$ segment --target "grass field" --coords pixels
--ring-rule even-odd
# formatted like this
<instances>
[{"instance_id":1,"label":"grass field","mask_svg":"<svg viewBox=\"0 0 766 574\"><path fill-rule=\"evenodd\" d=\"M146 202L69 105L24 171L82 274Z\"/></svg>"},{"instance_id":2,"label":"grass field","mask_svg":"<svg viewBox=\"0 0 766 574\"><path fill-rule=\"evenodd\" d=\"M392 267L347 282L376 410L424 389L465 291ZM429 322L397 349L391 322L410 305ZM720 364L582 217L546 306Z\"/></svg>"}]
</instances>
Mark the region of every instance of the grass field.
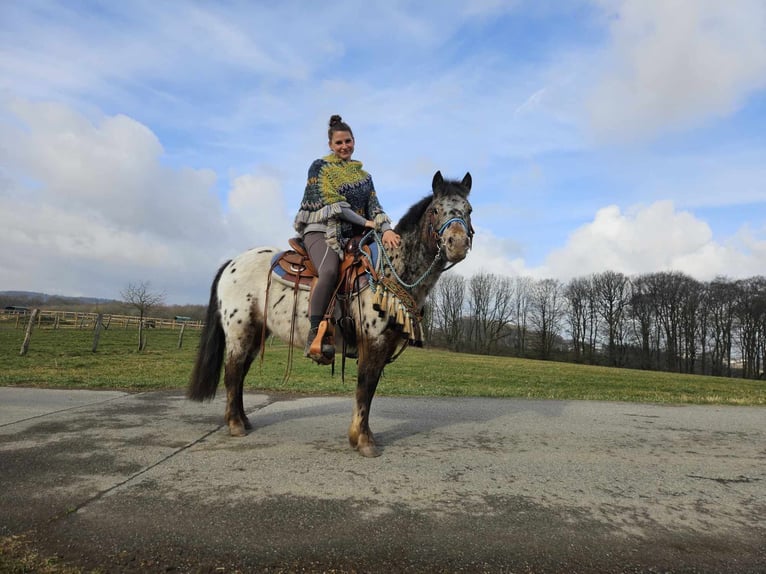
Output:
<instances>
[{"instance_id":1,"label":"grass field","mask_svg":"<svg viewBox=\"0 0 766 574\"><path fill-rule=\"evenodd\" d=\"M378 389L378 394L393 396L466 396L588 400L611 400L636 402L753 405L766 405L766 382L758 381L619 369L520 359L460 354L431 349L410 348L394 363L387 367ZM182 350L177 349L179 331L167 329L148 330L146 351L137 352L137 334L135 330L111 329L102 332L98 352L92 353L93 332L88 330L63 330L35 329L27 356L18 355L25 335L23 330L0 326L0 384L57 388L115 389L131 391L185 388L191 370L200 331L186 331ZM339 360L334 377L329 367L317 367L296 349L289 379L284 381L288 357L287 346L278 341L268 341L263 364L256 360L245 383L248 390L316 394L353 394L357 366L354 361L347 361L345 383L341 380Z\"/></svg>"}]
</instances>

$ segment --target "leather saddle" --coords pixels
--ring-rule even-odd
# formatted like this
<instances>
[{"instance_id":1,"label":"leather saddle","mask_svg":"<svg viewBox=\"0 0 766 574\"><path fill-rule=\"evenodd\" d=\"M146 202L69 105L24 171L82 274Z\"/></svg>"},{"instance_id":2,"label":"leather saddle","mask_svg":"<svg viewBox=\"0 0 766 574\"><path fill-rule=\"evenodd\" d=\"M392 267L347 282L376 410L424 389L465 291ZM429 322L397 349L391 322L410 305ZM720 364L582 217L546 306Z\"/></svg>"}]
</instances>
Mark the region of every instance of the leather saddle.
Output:
<instances>
[{"instance_id":1,"label":"leather saddle","mask_svg":"<svg viewBox=\"0 0 766 574\"><path fill-rule=\"evenodd\" d=\"M369 276L367 271L375 275L379 265L379 250L376 243L365 244L360 247L360 237L355 237L346 244L344 259L341 263L336 292L340 295L348 295L358 293L369 284ZM309 291L317 275L317 271L311 261L307 251L300 238L291 238L287 241L291 249L275 254L272 259L272 272L273 278L290 286Z\"/></svg>"},{"instance_id":2,"label":"leather saddle","mask_svg":"<svg viewBox=\"0 0 766 574\"><path fill-rule=\"evenodd\" d=\"M317 276L317 272L302 242L299 238L292 238L287 241L292 249L276 253L272 259L272 275L277 279L292 286L297 286L309 291L314 280Z\"/></svg>"}]
</instances>

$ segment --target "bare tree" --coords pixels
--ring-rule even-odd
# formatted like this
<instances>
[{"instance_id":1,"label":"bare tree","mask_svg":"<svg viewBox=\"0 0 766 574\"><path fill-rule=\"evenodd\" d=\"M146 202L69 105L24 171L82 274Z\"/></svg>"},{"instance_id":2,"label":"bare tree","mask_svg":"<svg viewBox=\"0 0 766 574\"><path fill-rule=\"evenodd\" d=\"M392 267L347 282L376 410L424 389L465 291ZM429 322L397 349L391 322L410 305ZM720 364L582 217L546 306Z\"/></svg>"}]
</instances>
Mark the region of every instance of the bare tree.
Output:
<instances>
[{"instance_id":1,"label":"bare tree","mask_svg":"<svg viewBox=\"0 0 766 574\"><path fill-rule=\"evenodd\" d=\"M610 366L622 366L624 362L624 342L626 330L625 319L625 311L629 301L628 295L629 282L627 277L621 273L612 271L606 271L593 276L593 289L596 296L597 309L606 329L608 362Z\"/></svg>"},{"instance_id":2,"label":"bare tree","mask_svg":"<svg viewBox=\"0 0 766 574\"><path fill-rule=\"evenodd\" d=\"M597 316L595 310L593 287L592 277L579 277L571 280L564 289L564 296L568 303L567 316L570 328L575 362L583 362L587 358L590 362L594 362L594 351L597 328Z\"/></svg>"},{"instance_id":3,"label":"bare tree","mask_svg":"<svg viewBox=\"0 0 766 574\"><path fill-rule=\"evenodd\" d=\"M562 293L563 289L561 283L555 279L545 279L535 282L533 287L530 300L531 304L530 322L536 329L536 333L539 338L538 357L545 360L551 359L555 341L560 335L559 331L561 322L564 316L564 308L565 300Z\"/></svg>"},{"instance_id":4,"label":"bare tree","mask_svg":"<svg viewBox=\"0 0 766 574\"><path fill-rule=\"evenodd\" d=\"M121 291L122 300L127 304L139 311L139 336L138 351L144 350L146 343L144 332L144 317L147 316L149 310L154 307L163 304L165 295L164 293L155 293L150 290L150 282L146 281L142 281L137 284L130 283L126 288Z\"/></svg>"},{"instance_id":5,"label":"bare tree","mask_svg":"<svg viewBox=\"0 0 766 574\"><path fill-rule=\"evenodd\" d=\"M491 353L497 350L498 343L503 338L509 335L508 326L512 316L513 308L513 284L510 278L486 273L480 273L471 277L468 283L469 298L468 303L470 317L469 322L470 336L475 353Z\"/></svg>"},{"instance_id":6,"label":"bare tree","mask_svg":"<svg viewBox=\"0 0 766 574\"><path fill-rule=\"evenodd\" d=\"M763 337L763 326L766 321L766 277L760 276L737 281L739 297L734 311L738 320L740 350L742 358L742 378L759 378L761 372L764 342Z\"/></svg>"},{"instance_id":7,"label":"bare tree","mask_svg":"<svg viewBox=\"0 0 766 574\"><path fill-rule=\"evenodd\" d=\"M512 296L513 308L513 318L516 324L514 342L515 350L517 356L525 356L527 349L527 337L528 331L527 326L530 307L530 301L533 284L531 278L518 276L514 278L513 298Z\"/></svg>"},{"instance_id":8,"label":"bare tree","mask_svg":"<svg viewBox=\"0 0 766 574\"><path fill-rule=\"evenodd\" d=\"M490 315L491 305L493 276L489 274L481 272L471 277L468 282L468 306L469 318L468 327L469 331L468 335L472 348L474 352L487 352L486 345L486 330Z\"/></svg>"},{"instance_id":9,"label":"bare tree","mask_svg":"<svg viewBox=\"0 0 766 574\"><path fill-rule=\"evenodd\" d=\"M457 350L462 342L463 330L463 311L465 295L465 280L462 276L454 274L445 274L439 280L433 293L433 313L435 326L442 334L449 349Z\"/></svg>"},{"instance_id":10,"label":"bare tree","mask_svg":"<svg viewBox=\"0 0 766 574\"><path fill-rule=\"evenodd\" d=\"M715 376L726 376L731 377L731 369L733 329L737 296L737 286L724 277L717 277L709 284L709 291L708 312L710 325L711 347L710 352L711 374Z\"/></svg>"},{"instance_id":11,"label":"bare tree","mask_svg":"<svg viewBox=\"0 0 766 574\"><path fill-rule=\"evenodd\" d=\"M701 283L690 277L684 277L681 287L681 302L679 336L679 347L681 368L682 372L694 373L696 368L698 347L698 335L702 328L701 315L703 307L703 287Z\"/></svg>"},{"instance_id":12,"label":"bare tree","mask_svg":"<svg viewBox=\"0 0 766 574\"><path fill-rule=\"evenodd\" d=\"M650 280L648 275L642 275L635 278L631 281L630 315L632 320L634 336L639 350L639 368L648 370L654 368L653 362L654 350L658 345L655 340L656 326L654 307L651 292Z\"/></svg>"},{"instance_id":13,"label":"bare tree","mask_svg":"<svg viewBox=\"0 0 766 574\"><path fill-rule=\"evenodd\" d=\"M709 340L710 324L710 283L699 283L699 306L697 312L697 328L698 326L697 334L700 350L700 366L699 373L705 375L711 373L708 368L709 360L708 344Z\"/></svg>"},{"instance_id":14,"label":"bare tree","mask_svg":"<svg viewBox=\"0 0 766 574\"><path fill-rule=\"evenodd\" d=\"M508 339L510 335L510 324L514 316L514 306L515 284L511 278L504 276L498 276L493 291L492 319L489 323L488 337L490 346L490 351L497 351L500 344L504 339Z\"/></svg>"}]
</instances>

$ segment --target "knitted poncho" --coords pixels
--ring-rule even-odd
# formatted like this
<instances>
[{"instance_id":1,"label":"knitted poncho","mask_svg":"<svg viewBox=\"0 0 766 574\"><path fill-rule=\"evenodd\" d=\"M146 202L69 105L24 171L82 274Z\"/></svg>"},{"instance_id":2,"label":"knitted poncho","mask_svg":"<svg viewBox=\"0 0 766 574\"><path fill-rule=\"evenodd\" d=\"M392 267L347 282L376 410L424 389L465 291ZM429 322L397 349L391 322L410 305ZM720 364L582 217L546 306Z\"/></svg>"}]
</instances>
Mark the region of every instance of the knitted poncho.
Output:
<instances>
[{"instance_id":1,"label":"knitted poncho","mask_svg":"<svg viewBox=\"0 0 766 574\"><path fill-rule=\"evenodd\" d=\"M353 225L339 218L342 208L349 207L364 218L372 220L379 226L385 223L390 224L390 220L383 210L377 198L371 176L362 169L363 164L355 160L342 160L331 154L313 162L309 169L307 183L299 210L295 218L294 227L301 236L308 224L321 224L326 226L326 241L332 249L341 256L344 243L351 235Z\"/></svg>"}]
</instances>

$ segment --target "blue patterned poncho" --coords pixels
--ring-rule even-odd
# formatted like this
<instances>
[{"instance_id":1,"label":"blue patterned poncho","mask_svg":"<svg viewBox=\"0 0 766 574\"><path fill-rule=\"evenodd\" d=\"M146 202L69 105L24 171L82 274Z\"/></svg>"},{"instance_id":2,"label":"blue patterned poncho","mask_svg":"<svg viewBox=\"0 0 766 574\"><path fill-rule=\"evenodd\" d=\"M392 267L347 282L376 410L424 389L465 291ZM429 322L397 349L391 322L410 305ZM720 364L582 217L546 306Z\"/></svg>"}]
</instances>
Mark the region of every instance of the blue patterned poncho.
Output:
<instances>
[{"instance_id":1,"label":"blue patterned poncho","mask_svg":"<svg viewBox=\"0 0 766 574\"><path fill-rule=\"evenodd\" d=\"M343 160L332 154L313 161L308 172L308 179L303 198L294 222L294 228L302 236L307 225L321 224L326 227L326 240L331 249L341 256L344 243L352 234L352 224L341 219L340 215L343 208L350 208L359 215L375 222L378 229L385 224L391 225L390 219L384 212L377 198L371 176L362 169L363 164L355 160Z\"/></svg>"}]
</instances>

